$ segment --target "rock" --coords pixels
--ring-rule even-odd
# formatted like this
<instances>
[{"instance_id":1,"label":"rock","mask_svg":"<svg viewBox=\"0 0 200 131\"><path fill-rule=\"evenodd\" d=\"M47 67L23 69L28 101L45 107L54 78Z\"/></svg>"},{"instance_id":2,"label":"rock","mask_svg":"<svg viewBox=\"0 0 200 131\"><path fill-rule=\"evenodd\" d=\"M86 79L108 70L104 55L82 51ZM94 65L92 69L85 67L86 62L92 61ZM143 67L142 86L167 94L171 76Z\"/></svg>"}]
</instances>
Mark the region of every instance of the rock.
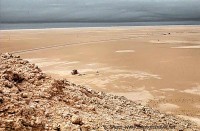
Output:
<instances>
[{"instance_id":1,"label":"rock","mask_svg":"<svg viewBox=\"0 0 200 131\"><path fill-rule=\"evenodd\" d=\"M71 120L72 124L82 125L83 124L82 119L80 116L75 115L73 116L72 116Z\"/></svg>"},{"instance_id":2,"label":"rock","mask_svg":"<svg viewBox=\"0 0 200 131\"><path fill-rule=\"evenodd\" d=\"M13 74L13 81L19 83L20 83L25 79L23 77L18 74Z\"/></svg>"},{"instance_id":3,"label":"rock","mask_svg":"<svg viewBox=\"0 0 200 131\"><path fill-rule=\"evenodd\" d=\"M24 92L21 94L22 98L28 98L29 94L25 92Z\"/></svg>"},{"instance_id":4,"label":"rock","mask_svg":"<svg viewBox=\"0 0 200 131\"><path fill-rule=\"evenodd\" d=\"M4 53L6 54L2 54L1 57L7 59L9 59L13 57L12 54L8 53Z\"/></svg>"},{"instance_id":5,"label":"rock","mask_svg":"<svg viewBox=\"0 0 200 131\"><path fill-rule=\"evenodd\" d=\"M161 114L160 117L162 119L166 118L165 117L165 114Z\"/></svg>"},{"instance_id":6,"label":"rock","mask_svg":"<svg viewBox=\"0 0 200 131\"><path fill-rule=\"evenodd\" d=\"M2 104L4 100L3 101L3 97L0 97L0 104Z\"/></svg>"},{"instance_id":7,"label":"rock","mask_svg":"<svg viewBox=\"0 0 200 131\"><path fill-rule=\"evenodd\" d=\"M90 106L89 105L88 110L92 111L96 111L96 110L95 106Z\"/></svg>"},{"instance_id":8,"label":"rock","mask_svg":"<svg viewBox=\"0 0 200 131\"><path fill-rule=\"evenodd\" d=\"M134 126L138 128L141 128L142 127L141 123L137 122L133 124L135 125Z\"/></svg>"},{"instance_id":9,"label":"rock","mask_svg":"<svg viewBox=\"0 0 200 131\"><path fill-rule=\"evenodd\" d=\"M84 125L82 126L81 127L81 131L89 131L90 130L90 126L88 125Z\"/></svg>"},{"instance_id":10,"label":"rock","mask_svg":"<svg viewBox=\"0 0 200 131\"><path fill-rule=\"evenodd\" d=\"M80 74L77 72L79 71L75 69L73 70L72 70L71 74L74 75Z\"/></svg>"},{"instance_id":11,"label":"rock","mask_svg":"<svg viewBox=\"0 0 200 131\"><path fill-rule=\"evenodd\" d=\"M53 129L56 131L61 131L60 125L56 124L53 124Z\"/></svg>"},{"instance_id":12,"label":"rock","mask_svg":"<svg viewBox=\"0 0 200 131\"><path fill-rule=\"evenodd\" d=\"M11 119L10 119L4 121L7 123L11 123L15 121Z\"/></svg>"},{"instance_id":13,"label":"rock","mask_svg":"<svg viewBox=\"0 0 200 131\"><path fill-rule=\"evenodd\" d=\"M4 81L4 83L3 83L5 87L12 88L13 86L13 84L12 83L8 81Z\"/></svg>"},{"instance_id":14,"label":"rock","mask_svg":"<svg viewBox=\"0 0 200 131\"><path fill-rule=\"evenodd\" d=\"M66 124L67 125L60 125L60 131L71 131L72 129L72 127L71 126Z\"/></svg>"},{"instance_id":15,"label":"rock","mask_svg":"<svg viewBox=\"0 0 200 131\"><path fill-rule=\"evenodd\" d=\"M15 55L14 58L20 58L20 56L19 55Z\"/></svg>"},{"instance_id":16,"label":"rock","mask_svg":"<svg viewBox=\"0 0 200 131\"><path fill-rule=\"evenodd\" d=\"M42 124L41 118L37 117L36 116L36 121L35 122L37 125Z\"/></svg>"}]
</instances>

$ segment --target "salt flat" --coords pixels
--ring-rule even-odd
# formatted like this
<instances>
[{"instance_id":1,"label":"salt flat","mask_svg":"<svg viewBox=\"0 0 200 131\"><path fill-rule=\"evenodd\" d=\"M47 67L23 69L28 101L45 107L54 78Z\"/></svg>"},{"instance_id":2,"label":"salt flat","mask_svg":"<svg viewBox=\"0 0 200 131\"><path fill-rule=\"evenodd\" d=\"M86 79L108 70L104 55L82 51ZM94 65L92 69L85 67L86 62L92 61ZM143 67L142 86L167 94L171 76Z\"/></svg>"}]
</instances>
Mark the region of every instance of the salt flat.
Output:
<instances>
[{"instance_id":1,"label":"salt flat","mask_svg":"<svg viewBox=\"0 0 200 131\"><path fill-rule=\"evenodd\" d=\"M131 99L139 100L161 111L168 112L177 115L181 115L191 117L195 117L195 120L200 118L200 112L198 106L200 103L199 87L200 81L200 36L200 26L157 26L153 27L129 27L95 28L58 29L20 30L0 31L0 52L16 52L26 59L31 60L39 66L47 73L56 78L66 78L74 82L90 87L94 89L111 93L123 95ZM74 69L78 69L79 72L86 75L78 76L72 76L70 72ZM163 109L162 105L169 107L179 107L177 108L167 108ZM136 96L141 98L136 98Z\"/></svg>"}]
</instances>

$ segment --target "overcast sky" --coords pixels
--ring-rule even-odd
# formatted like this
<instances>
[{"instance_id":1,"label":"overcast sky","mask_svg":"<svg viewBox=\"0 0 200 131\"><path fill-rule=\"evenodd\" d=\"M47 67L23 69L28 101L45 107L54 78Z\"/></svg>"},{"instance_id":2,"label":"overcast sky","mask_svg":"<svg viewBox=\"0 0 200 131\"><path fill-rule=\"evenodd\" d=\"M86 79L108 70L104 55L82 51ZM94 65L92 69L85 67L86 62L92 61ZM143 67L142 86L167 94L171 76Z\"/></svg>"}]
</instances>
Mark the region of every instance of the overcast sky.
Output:
<instances>
[{"instance_id":1,"label":"overcast sky","mask_svg":"<svg viewBox=\"0 0 200 131\"><path fill-rule=\"evenodd\" d=\"M57 22L72 21L81 22L85 21L90 22L117 22L148 21L189 21L187 20L194 21L200 21L200 0L0 0L0 21L3 22Z\"/></svg>"}]
</instances>

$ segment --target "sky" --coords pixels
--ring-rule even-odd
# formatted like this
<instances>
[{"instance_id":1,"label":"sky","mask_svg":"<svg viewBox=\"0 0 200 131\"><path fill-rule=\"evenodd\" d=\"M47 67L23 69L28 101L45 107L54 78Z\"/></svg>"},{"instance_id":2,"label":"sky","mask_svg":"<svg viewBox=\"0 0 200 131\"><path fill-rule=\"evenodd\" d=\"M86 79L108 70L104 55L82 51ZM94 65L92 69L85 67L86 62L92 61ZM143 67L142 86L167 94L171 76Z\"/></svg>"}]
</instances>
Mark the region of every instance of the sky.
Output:
<instances>
[{"instance_id":1,"label":"sky","mask_svg":"<svg viewBox=\"0 0 200 131\"><path fill-rule=\"evenodd\" d=\"M157 21L200 21L200 0L0 0L0 22L136 22Z\"/></svg>"}]
</instances>

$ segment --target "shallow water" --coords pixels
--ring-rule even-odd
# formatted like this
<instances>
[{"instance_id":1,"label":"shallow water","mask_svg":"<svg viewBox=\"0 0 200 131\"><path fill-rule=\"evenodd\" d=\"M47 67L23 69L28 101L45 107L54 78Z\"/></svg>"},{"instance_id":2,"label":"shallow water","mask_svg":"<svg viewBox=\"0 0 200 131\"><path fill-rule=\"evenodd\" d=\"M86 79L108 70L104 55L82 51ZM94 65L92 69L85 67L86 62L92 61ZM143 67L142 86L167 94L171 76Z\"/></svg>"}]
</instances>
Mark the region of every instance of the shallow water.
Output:
<instances>
[{"instance_id":1,"label":"shallow water","mask_svg":"<svg viewBox=\"0 0 200 131\"><path fill-rule=\"evenodd\" d=\"M108 23L104 22L100 23L96 22L91 23L89 22L69 22L51 23L0 23L0 30L4 30L21 29L36 29L53 28L68 28L85 27L105 27L122 26L150 26L167 25L200 25L200 22L198 21L174 21L170 22L171 21L167 22L118 22L110 22Z\"/></svg>"}]
</instances>

